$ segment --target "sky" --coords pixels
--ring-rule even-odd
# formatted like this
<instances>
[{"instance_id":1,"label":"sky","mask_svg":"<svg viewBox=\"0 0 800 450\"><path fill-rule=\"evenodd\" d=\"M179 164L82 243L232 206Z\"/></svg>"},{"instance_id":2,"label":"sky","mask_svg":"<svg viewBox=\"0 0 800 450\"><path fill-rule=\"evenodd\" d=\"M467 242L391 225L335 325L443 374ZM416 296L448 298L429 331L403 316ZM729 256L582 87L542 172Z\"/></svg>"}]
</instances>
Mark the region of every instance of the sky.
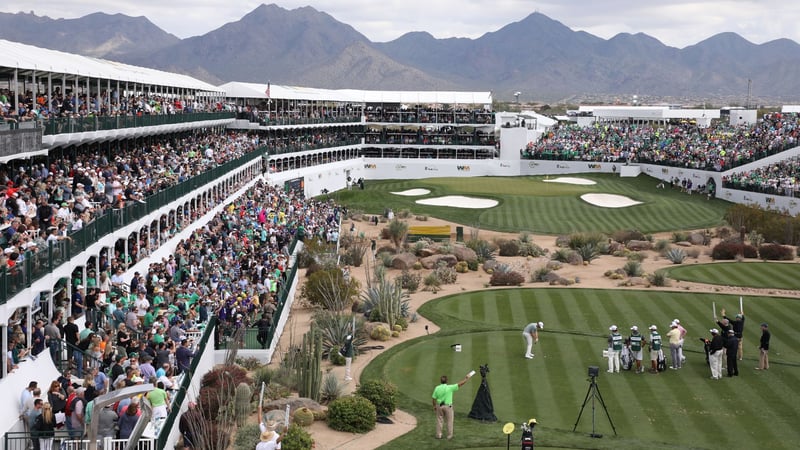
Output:
<instances>
[{"instance_id":1,"label":"sky","mask_svg":"<svg viewBox=\"0 0 800 450\"><path fill-rule=\"evenodd\" d=\"M613 0L376 0L210 0L127 0L5 0L0 8L2 12L29 12L54 18L75 18L99 11L111 14L120 13L132 16L145 16L162 29L181 38L202 35L227 23L236 21L262 3L274 3L286 9L311 6L353 27L374 42L390 41L410 31L426 31L438 38L461 37L476 38L487 32L495 31L509 23L519 21L534 12L539 12L577 31L581 30L606 39L622 32L647 34L667 45L682 48L696 43L721 32L735 32L757 45L779 38L788 38L800 43L800 28L795 24L800 15L800 1L769 3L759 0L661 0L657 1Z\"/></svg>"}]
</instances>

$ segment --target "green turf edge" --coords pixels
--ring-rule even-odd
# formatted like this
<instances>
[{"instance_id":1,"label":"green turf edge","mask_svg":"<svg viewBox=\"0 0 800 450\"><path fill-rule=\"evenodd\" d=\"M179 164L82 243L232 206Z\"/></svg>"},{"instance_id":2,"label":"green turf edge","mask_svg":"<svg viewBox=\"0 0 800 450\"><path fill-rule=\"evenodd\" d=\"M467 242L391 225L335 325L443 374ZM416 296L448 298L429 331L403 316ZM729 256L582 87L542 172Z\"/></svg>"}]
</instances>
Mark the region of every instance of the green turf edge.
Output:
<instances>
[{"instance_id":1,"label":"green turf edge","mask_svg":"<svg viewBox=\"0 0 800 450\"><path fill-rule=\"evenodd\" d=\"M664 272L670 279L716 285L771 289L800 290L800 266L795 262L753 262L720 262L686 265L676 265L672 267L662 268L657 272Z\"/></svg>"}]
</instances>

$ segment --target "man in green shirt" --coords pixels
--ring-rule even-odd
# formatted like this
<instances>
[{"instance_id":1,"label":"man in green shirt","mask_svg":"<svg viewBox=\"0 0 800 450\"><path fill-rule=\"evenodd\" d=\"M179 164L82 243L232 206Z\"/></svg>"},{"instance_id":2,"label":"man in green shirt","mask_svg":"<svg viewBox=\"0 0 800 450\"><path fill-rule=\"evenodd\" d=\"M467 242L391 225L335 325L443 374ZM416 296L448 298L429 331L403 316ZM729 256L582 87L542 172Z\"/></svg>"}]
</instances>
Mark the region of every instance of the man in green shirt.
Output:
<instances>
[{"instance_id":1,"label":"man in green shirt","mask_svg":"<svg viewBox=\"0 0 800 450\"><path fill-rule=\"evenodd\" d=\"M454 418L453 405L453 394L468 381L469 375L456 384L448 384L448 377L444 374L440 380L440 384L434 390L432 396L432 402L434 410L436 413L437 422L436 427L436 438L441 440L443 424L446 420L448 433L447 439L452 439L453 435L453 422Z\"/></svg>"}]
</instances>

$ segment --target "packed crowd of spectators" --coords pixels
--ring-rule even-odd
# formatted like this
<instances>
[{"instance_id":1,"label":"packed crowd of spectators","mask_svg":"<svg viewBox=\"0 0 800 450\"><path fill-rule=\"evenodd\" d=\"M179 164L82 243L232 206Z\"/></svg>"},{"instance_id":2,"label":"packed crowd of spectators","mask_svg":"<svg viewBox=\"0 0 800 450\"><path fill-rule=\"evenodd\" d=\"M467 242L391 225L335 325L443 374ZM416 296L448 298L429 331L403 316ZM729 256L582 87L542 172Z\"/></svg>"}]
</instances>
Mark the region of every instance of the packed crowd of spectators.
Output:
<instances>
[{"instance_id":1,"label":"packed crowd of spectators","mask_svg":"<svg viewBox=\"0 0 800 450\"><path fill-rule=\"evenodd\" d=\"M404 127L400 129L368 128L365 134L365 144L383 144L394 145L398 144L413 145L495 145L496 141L494 135L478 129L470 131L452 126L443 126L439 128L419 127Z\"/></svg>"},{"instance_id":2,"label":"packed crowd of spectators","mask_svg":"<svg viewBox=\"0 0 800 450\"><path fill-rule=\"evenodd\" d=\"M81 278L73 280L75 291L71 299L59 305L50 321L37 320L32 335L34 355L49 350L56 361L65 356L72 366L57 380L53 380L45 394L34 381L20 398L20 414L33 431L45 432L40 439L52 441L52 431L63 421L72 438L84 436L84 427L92 414L100 414L99 436L127 439L139 416L139 396L133 396L99 412L93 411L92 400L106 391L148 382L159 386L145 395L154 407L153 424L168 414L173 391L179 387L182 374L186 373L197 350L196 341L212 314L219 319L217 343L230 339L238 327L253 327L258 329L258 341L265 349L289 266L289 247L293 239L303 240L308 236L326 236L339 228L341 209L332 202L307 200L260 181L241 197L228 204L221 213L178 245L170 257L151 263L146 274L135 273L130 283L119 282L123 264L115 259L101 266L100 277L91 273L85 287ZM85 326L81 329L74 319L85 316ZM59 344L62 338L69 344L65 348Z\"/></svg>"},{"instance_id":3,"label":"packed crowd of spectators","mask_svg":"<svg viewBox=\"0 0 800 450\"><path fill-rule=\"evenodd\" d=\"M61 91L61 86L56 86L50 101L46 92L33 93L30 89L17 95L8 89L0 89L0 118L9 122L41 120L60 117L119 116L170 114L201 112L211 112L227 110L227 105L219 102L202 101L197 99L191 100L184 100L180 98L171 98L155 93L121 95L115 90L109 91L101 90L100 95L94 94L90 96L85 93L76 95L68 88L66 94Z\"/></svg>"},{"instance_id":4,"label":"packed crowd of spectators","mask_svg":"<svg viewBox=\"0 0 800 450\"><path fill-rule=\"evenodd\" d=\"M734 173L729 176L723 177L723 187L775 195L796 197L800 195L800 157L794 157L748 171Z\"/></svg>"},{"instance_id":5,"label":"packed crowd of spectators","mask_svg":"<svg viewBox=\"0 0 800 450\"><path fill-rule=\"evenodd\" d=\"M143 202L149 196L252 151L260 145L259 138L243 133L229 132L224 134L206 133L173 138L156 144L133 149L112 157L101 152L87 152L45 163L18 167L7 165L0 168L0 180L6 187L0 198L0 243L3 249L0 265L13 267L27 250L46 249L48 241L68 239L69 235L110 210L124 207L133 202Z\"/></svg>"},{"instance_id":6,"label":"packed crowd of spectators","mask_svg":"<svg viewBox=\"0 0 800 450\"><path fill-rule=\"evenodd\" d=\"M367 122L415 123L448 124L485 124L490 125L495 123L495 117L492 111L481 109L459 108L448 109L440 108L434 108L417 105L409 107L392 107L368 106L364 112Z\"/></svg>"},{"instance_id":7,"label":"packed crowd of spectators","mask_svg":"<svg viewBox=\"0 0 800 450\"><path fill-rule=\"evenodd\" d=\"M537 142L531 142L521 152L522 158L558 160L574 160L608 162L629 162L648 163L704 170L724 171L797 146L800 129L800 118L797 114L771 113L763 116L756 124L733 126L719 122L705 128L689 123L670 124L665 126L621 123L597 123L584 127L573 125L559 125L546 134Z\"/></svg>"}]
</instances>

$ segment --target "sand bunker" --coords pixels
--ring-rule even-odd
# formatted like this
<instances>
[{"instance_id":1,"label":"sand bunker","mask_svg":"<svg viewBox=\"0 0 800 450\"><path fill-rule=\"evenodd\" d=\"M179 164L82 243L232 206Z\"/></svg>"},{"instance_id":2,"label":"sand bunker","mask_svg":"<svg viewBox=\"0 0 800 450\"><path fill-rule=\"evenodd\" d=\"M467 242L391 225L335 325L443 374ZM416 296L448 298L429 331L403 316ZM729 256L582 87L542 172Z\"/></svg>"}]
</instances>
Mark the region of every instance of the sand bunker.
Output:
<instances>
[{"instance_id":1,"label":"sand bunker","mask_svg":"<svg viewBox=\"0 0 800 450\"><path fill-rule=\"evenodd\" d=\"M455 207L460 208L477 209L490 208L496 206L498 201L490 199L477 198L462 196L445 196L441 197L427 199L417 200L416 203L426 205Z\"/></svg>"},{"instance_id":2,"label":"sand bunker","mask_svg":"<svg viewBox=\"0 0 800 450\"><path fill-rule=\"evenodd\" d=\"M637 205L642 203L625 196L612 194L597 194L594 193L590 194L585 194L580 197L583 200L595 206L610 208L622 208Z\"/></svg>"},{"instance_id":3,"label":"sand bunker","mask_svg":"<svg viewBox=\"0 0 800 450\"><path fill-rule=\"evenodd\" d=\"M420 196L429 194L431 192L427 189L417 188L399 192L392 192L392 194L404 196Z\"/></svg>"},{"instance_id":4,"label":"sand bunker","mask_svg":"<svg viewBox=\"0 0 800 450\"><path fill-rule=\"evenodd\" d=\"M596 183L595 181L581 178L565 177L561 177L553 179L547 179L543 182L550 182L570 184L581 185L595 185Z\"/></svg>"}]
</instances>

